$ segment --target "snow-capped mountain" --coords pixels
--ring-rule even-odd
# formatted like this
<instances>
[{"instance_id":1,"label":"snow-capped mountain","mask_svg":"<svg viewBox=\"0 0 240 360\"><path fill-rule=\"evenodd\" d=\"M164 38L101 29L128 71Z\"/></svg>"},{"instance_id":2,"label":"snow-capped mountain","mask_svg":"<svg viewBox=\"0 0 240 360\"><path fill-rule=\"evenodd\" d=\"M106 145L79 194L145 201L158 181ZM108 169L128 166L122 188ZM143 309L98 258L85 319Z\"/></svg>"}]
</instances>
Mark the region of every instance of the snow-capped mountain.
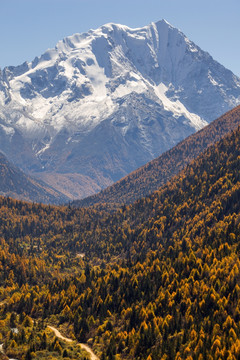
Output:
<instances>
[{"instance_id":1,"label":"snow-capped mountain","mask_svg":"<svg viewBox=\"0 0 240 360\"><path fill-rule=\"evenodd\" d=\"M6 67L0 74L0 149L16 164L26 171L37 174L46 181L60 190L73 197L86 196L106 186L165 151L190 134L198 130L223 113L240 103L240 79L213 59L210 55L199 48L177 29L163 20L142 28L132 29L122 25L108 24L84 34L76 34L66 38L58 43L55 48L47 51L41 57L37 57L30 63L25 63L17 67Z\"/></svg>"}]
</instances>

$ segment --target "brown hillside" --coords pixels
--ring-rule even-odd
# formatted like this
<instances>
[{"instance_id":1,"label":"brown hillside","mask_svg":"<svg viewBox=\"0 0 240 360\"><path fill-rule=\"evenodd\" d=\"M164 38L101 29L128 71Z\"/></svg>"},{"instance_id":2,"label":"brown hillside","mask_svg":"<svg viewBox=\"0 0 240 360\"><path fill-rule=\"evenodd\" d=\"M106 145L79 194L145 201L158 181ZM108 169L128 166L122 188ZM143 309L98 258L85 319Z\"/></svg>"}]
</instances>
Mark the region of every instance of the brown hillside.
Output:
<instances>
[{"instance_id":1,"label":"brown hillside","mask_svg":"<svg viewBox=\"0 0 240 360\"><path fill-rule=\"evenodd\" d=\"M9 196L21 200L30 201L57 204L62 203L68 201L68 197L50 187L43 182L35 179L27 175L18 168L8 161L8 160L4 154L0 153L0 194L5 196Z\"/></svg>"}]
</instances>

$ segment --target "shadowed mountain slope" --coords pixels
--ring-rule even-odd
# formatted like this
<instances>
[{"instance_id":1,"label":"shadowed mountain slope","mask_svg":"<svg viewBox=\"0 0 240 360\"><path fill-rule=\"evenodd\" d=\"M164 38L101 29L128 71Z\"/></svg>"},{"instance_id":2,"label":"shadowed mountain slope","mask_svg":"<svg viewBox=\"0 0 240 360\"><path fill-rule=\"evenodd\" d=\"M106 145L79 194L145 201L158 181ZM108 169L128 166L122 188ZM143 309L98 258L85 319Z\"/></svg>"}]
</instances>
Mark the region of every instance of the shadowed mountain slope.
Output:
<instances>
[{"instance_id":1,"label":"shadowed mountain slope","mask_svg":"<svg viewBox=\"0 0 240 360\"><path fill-rule=\"evenodd\" d=\"M42 182L35 179L25 174L19 169L8 161L6 157L0 152L0 194L5 196L9 196L20 200L24 200L34 202L50 203L55 204L59 204L67 201L69 199L59 192L51 188L47 185Z\"/></svg>"}]
</instances>

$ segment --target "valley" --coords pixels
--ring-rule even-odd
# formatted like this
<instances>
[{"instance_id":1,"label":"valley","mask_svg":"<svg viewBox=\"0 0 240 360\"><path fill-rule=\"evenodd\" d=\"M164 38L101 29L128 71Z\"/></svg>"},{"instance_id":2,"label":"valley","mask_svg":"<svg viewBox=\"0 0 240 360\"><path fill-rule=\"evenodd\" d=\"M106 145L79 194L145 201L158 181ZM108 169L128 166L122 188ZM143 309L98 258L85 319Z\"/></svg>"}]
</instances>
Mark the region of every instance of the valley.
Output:
<instances>
[{"instance_id":1,"label":"valley","mask_svg":"<svg viewBox=\"0 0 240 360\"><path fill-rule=\"evenodd\" d=\"M240 79L164 19L140 28L133 29L123 25L110 23L85 33L68 36L40 56L19 66L8 66L0 71L0 360L240 360Z\"/></svg>"},{"instance_id":2,"label":"valley","mask_svg":"<svg viewBox=\"0 0 240 360\"><path fill-rule=\"evenodd\" d=\"M178 175L154 193L114 212L91 208L54 207L40 204L32 204L0 197L0 250L1 282L0 295L5 304L0 308L1 324L7 327L13 315L20 329L24 323L27 331L25 347L32 358L40 352L39 342L30 337L31 322L38 321L39 331L43 331L47 324L52 323L65 328L64 333L73 334L80 343L88 342L101 359L164 358L168 359L194 357L207 358L216 356L220 358L231 356L237 360L239 353L239 288L238 284L240 264L238 256L240 227L239 208L240 181L239 177L240 131L238 127L201 154ZM20 349L21 340L18 335L11 332L3 331L6 349L11 353L11 341L15 341L15 355ZM55 346L55 352L63 356L64 346L51 338L49 345L45 345L49 352ZM76 253L85 253L84 257L76 257ZM27 319L22 318L25 312Z\"/></svg>"}]
</instances>

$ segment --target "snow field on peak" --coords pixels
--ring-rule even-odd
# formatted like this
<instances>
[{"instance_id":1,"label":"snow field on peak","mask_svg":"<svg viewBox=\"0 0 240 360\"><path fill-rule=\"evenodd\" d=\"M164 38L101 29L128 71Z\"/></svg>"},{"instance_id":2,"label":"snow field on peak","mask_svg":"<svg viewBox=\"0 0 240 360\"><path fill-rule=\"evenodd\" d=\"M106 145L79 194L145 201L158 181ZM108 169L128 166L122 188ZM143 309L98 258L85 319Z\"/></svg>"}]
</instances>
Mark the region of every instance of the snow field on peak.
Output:
<instances>
[{"instance_id":1,"label":"snow field on peak","mask_svg":"<svg viewBox=\"0 0 240 360\"><path fill-rule=\"evenodd\" d=\"M230 104L238 101L232 96L226 96L223 83L220 85L211 71L204 73L205 69L212 60L210 56L202 51L178 30L164 20L141 28L131 29L125 25L107 24L83 34L75 34L59 41L55 48L47 50L41 57L35 58L32 63L25 65L26 69L9 78L9 85L11 100L6 106L4 118L7 126L9 121L18 128L25 137L40 140L48 134L47 138L52 140L63 129L67 129L70 141L75 132L89 133L103 121L110 117L114 120L121 112L119 123L124 119L125 124L118 127L124 137L131 126L128 124L136 118L136 124L146 147L151 143L146 127L140 115L141 111L131 109L131 101L127 102L128 108L124 109L124 102L128 97L142 95L154 101L157 106L161 105L164 112L168 113L169 123L172 118L177 119L194 130L198 130L207 124L208 119L195 109L208 98L213 97L212 87L216 89L220 86L220 96ZM42 148L36 150L39 156L49 149L50 143L44 140L41 144ZM189 94L194 91L199 97L193 107L188 101ZM235 83L240 80L236 78ZM119 111L122 106L123 111Z\"/></svg>"},{"instance_id":2,"label":"snow field on peak","mask_svg":"<svg viewBox=\"0 0 240 360\"><path fill-rule=\"evenodd\" d=\"M203 119L199 116L193 113L190 113L186 108L179 100L175 101L175 102L170 100L165 94L168 90L168 88L162 83L155 87L154 88L155 92L159 99L160 99L165 110L170 111L172 111L175 117L177 118L183 116L188 119L189 119L191 126L197 131L199 130L208 124L208 122Z\"/></svg>"}]
</instances>

